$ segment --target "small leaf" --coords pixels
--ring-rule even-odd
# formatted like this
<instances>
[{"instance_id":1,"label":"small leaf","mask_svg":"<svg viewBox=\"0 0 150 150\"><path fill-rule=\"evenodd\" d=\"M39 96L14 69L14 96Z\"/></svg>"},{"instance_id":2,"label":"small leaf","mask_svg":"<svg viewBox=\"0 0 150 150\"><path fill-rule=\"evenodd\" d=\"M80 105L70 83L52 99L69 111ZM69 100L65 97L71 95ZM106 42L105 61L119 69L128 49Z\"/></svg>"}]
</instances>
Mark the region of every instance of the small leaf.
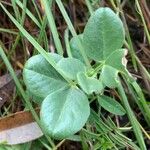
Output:
<instances>
[{"instance_id":1,"label":"small leaf","mask_svg":"<svg viewBox=\"0 0 150 150\"><path fill-rule=\"evenodd\" d=\"M23 73L24 80L28 90L34 95L41 98L41 101L48 95L53 92L60 89L61 88L65 88L63 87L67 86L67 83L63 78L45 59L41 54L40 54L30 58L26 63L24 68ZM59 55L51 53L47 53L47 54L52 56L55 61L56 62L57 62L63 58Z\"/></svg>"},{"instance_id":2,"label":"small leaf","mask_svg":"<svg viewBox=\"0 0 150 150\"><path fill-rule=\"evenodd\" d=\"M106 96L102 95L104 96L100 96L98 99L99 104L105 109L111 113L115 114L116 115L124 115L125 113L125 111L123 107L114 99L110 97Z\"/></svg>"},{"instance_id":3,"label":"small leaf","mask_svg":"<svg viewBox=\"0 0 150 150\"><path fill-rule=\"evenodd\" d=\"M81 42L82 45L83 38L83 34L78 34L80 35L75 36L70 40L70 44L71 52L73 57L80 60L80 61L84 63L84 60L80 52L79 45L78 44L78 40L82 41Z\"/></svg>"},{"instance_id":4,"label":"small leaf","mask_svg":"<svg viewBox=\"0 0 150 150\"><path fill-rule=\"evenodd\" d=\"M57 139L60 139L67 138L79 131L84 125L86 122L88 118L90 113L90 109L88 99L84 93L80 90L75 87L73 87L69 89L67 87L66 89L57 91L47 96L43 102L42 105L40 114L42 123L45 129L49 135Z\"/></svg>"},{"instance_id":5,"label":"small leaf","mask_svg":"<svg viewBox=\"0 0 150 150\"><path fill-rule=\"evenodd\" d=\"M77 77L79 85L80 85L84 92L86 92L88 94L92 94L93 92L100 93L104 90L104 87L102 83L98 80L94 78L86 76L86 74L81 72L79 73L78 73Z\"/></svg>"},{"instance_id":6,"label":"small leaf","mask_svg":"<svg viewBox=\"0 0 150 150\"><path fill-rule=\"evenodd\" d=\"M85 27L83 34L83 42L84 48L88 56L93 59L97 61L102 61L106 59L111 53L117 49L120 49L122 46L125 38L123 25L119 17L109 8L99 8L93 13Z\"/></svg>"},{"instance_id":7,"label":"small leaf","mask_svg":"<svg viewBox=\"0 0 150 150\"><path fill-rule=\"evenodd\" d=\"M106 64L114 68L115 68L120 71L124 71L125 70L127 61L125 57L127 54L127 50L125 49L119 49L117 50L116 50L112 53L107 58L105 62L105 64Z\"/></svg>"},{"instance_id":8,"label":"small leaf","mask_svg":"<svg viewBox=\"0 0 150 150\"><path fill-rule=\"evenodd\" d=\"M104 65L101 72L101 77L100 77L104 85L110 88L114 88L118 86L118 70L110 66L106 65Z\"/></svg>"},{"instance_id":9,"label":"small leaf","mask_svg":"<svg viewBox=\"0 0 150 150\"><path fill-rule=\"evenodd\" d=\"M125 49L118 49L120 50L115 50L114 52L109 55L105 61L104 66L103 65L102 70L100 78L104 84L105 85L110 88L114 88L118 86L118 74L119 72L123 72L125 73L127 72L126 65L125 63L124 63L126 59L125 57L127 53L127 50Z\"/></svg>"},{"instance_id":10,"label":"small leaf","mask_svg":"<svg viewBox=\"0 0 150 150\"><path fill-rule=\"evenodd\" d=\"M81 72L85 72L86 71L86 67L85 66L80 60L73 58L64 58L60 60L57 64L58 68L60 68L62 71L64 75L70 79L75 80L77 79L77 73Z\"/></svg>"}]
</instances>

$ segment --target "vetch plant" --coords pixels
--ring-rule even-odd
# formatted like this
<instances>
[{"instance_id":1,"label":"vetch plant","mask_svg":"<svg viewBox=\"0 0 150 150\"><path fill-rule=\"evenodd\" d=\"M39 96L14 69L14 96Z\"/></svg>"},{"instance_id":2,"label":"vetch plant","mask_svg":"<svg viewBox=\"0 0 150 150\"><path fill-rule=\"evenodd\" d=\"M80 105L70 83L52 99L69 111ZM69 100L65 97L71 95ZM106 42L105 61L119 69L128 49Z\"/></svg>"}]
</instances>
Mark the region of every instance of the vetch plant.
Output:
<instances>
[{"instance_id":1,"label":"vetch plant","mask_svg":"<svg viewBox=\"0 0 150 150\"><path fill-rule=\"evenodd\" d=\"M40 115L42 124L49 135L57 139L66 138L74 134L80 130L85 124L90 114L89 97L96 95L99 103L102 107L108 111L117 115L124 115L125 111L123 107L114 99L110 97L103 95L104 88L107 87L113 88L117 87L118 81L118 72L126 70L125 66L122 62L125 56L126 50L121 49L124 41L124 31L122 23L118 16L109 8L100 8L96 10L89 20L82 35L79 35L79 37L74 37L71 41L71 49L74 58L65 58L57 54L51 53L46 54L52 58L53 58L56 68L53 67L41 54L34 56L29 59L25 65L23 73L25 83L29 92L33 95L35 101L41 105L41 110ZM78 42L74 45L76 38L80 38L81 42L88 57L90 61L94 60L97 64L90 68L85 65L78 49ZM100 77L96 76L100 73ZM75 52L74 47L76 50Z\"/></svg>"},{"instance_id":2,"label":"vetch plant","mask_svg":"<svg viewBox=\"0 0 150 150\"><path fill-rule=\"evenodd\" d=\"M48 53L41 50L41 54L36 55L30 58L25 65L23 73L25 83L29 92L33 96L33 100L41 106L40 116L42 125L47 133L52 137L56 139L63 139L67 138L81 130L86 123L90 115L90 102L93 100L97 100L99 105L111 113L118 115L123 115L127 113L131 123L139 144L142 149L145 149L145 145L143 139L138 123L129 105L125 94L119 79L118 72L128 77L129 81L133 80L126 68L126 61L125 57L127 53L127 50L122 48L125 39L125 35L123 25L118 16L109 8L98 8L91 16L86 25L83 33L72 38L70 42L70 54L67 58L55 53ZM121 96L124 107L116 100L104 94L105 87L113 88L117 88ZM83 54L80 49L81 44L86 55L86 57L91 64L91 66L87 65L87 60L83 59Z\"/></svg>"}]
</instances>

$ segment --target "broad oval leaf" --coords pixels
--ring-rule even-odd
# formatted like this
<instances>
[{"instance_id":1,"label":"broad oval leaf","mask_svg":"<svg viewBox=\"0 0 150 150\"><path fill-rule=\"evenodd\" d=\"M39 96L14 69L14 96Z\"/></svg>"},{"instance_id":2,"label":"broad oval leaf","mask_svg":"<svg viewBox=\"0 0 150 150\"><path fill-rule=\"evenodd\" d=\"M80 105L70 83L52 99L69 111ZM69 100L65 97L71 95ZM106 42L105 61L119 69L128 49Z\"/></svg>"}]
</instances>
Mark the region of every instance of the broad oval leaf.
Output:
<instances>
[{"instance_id":1,"label":"broad oval leaf","mask_svg":"<svg viewBox=\"0 0 150 150\"><path fill-rule=\"evenodd\" d=\"M78 40L82 41L81 42L82 45L83 38L83 34L79 34L79 35L73 37L70 41L70 46L71 50L70 48L73 57L80 60L80 61L84 63L84 60L80 52L79 45L78 44Z\"/></svg>"},{"instance_id":2,"label":"broad oval leaf","mask_svg":"<svg viewBox=\"0 0 150 150\"><path fill-rule=\"evenodd\" d=\"M90 109L88 99L84 93L76 87L72 87L72 88L65 89L63 90L59 90L47 96L43 102L42 105L40 114L42 123L47 133L54 138L59 139L67 138L72 135L79 131L84 125L86 122L88 118L90 113Z\"/></svg>"},{"instance_id":3,"label":"broad oval leaf","mask_svg":"<svg viewBox=\"0 0 150 150\"><path fill-rule=\"evenodd\" d=\"M61 69L61 70L65 76L69 78L69 79L76 80L77 78L77 74L80 72L84 72L86 71L86 67L85 66L80 60L73 58L64 58L60 60L57 64L58 68Z\"/></svg>"},{"instance_id":4,"label":"broad oval leaf","mask_svg":"<svg viewBox=\"0 0 150 150\"><path fill-rule=\"evenodd\" d=\"M123 44L125 38L123 25L119 17L109 8L98 8L100 9L96 10L90 18L86 26L85 27L83 34L83 42L84 48L88 56L93 59L97 61L101 61L106 59L111 53L117 49L121 48Z\"/></svg>"},{"instance_id":5,"label":"broad oval leaf","mask_svg":"<svg viewBox=\"0 0 150 150\"><path fill-rule=\"evenodd\" d=\"M67 86L67 83L63 78L46 60L41 54L40 54L30 58L26 63L23 72L23 77L28 90L32 93L30 94L36 95L36 96L41 98L41 101L48 95L53 92L60 89L61 88L65 88L63 87ZM56 63L63 58L59 55L51 53L48 53L48 55L51 55L55 61Z\"/></svg>"},{"instance_id":6,"label":"broad oval leaf","mask_svg":"<svg viewBox=\"0 0 150 150\"><path fill-rule=\"evenodd\" d=\"M102 82L101 82L95 78L91 77L89 77L84 73L80 72L80 74L79 72L77 76L78 82L78 83L81 87L85 93L90 94L94 93L92 92L100 93L104 90L104 86L103 86Z\"/></svg>"},{"instance_id":7,"label":"broad oval leaf","mask_svg":"<svg viewBox=\"0 0 150 150\"><path fill-rule=\"evenodd\" d=\"M99 96L98 101L100 105L101 106L106 110L110 112L111 113L115 114L116 115L124 115L126 113L123 107L114 99L110 97L103 95L104 96Z\"/></svg>"}]
</instances>

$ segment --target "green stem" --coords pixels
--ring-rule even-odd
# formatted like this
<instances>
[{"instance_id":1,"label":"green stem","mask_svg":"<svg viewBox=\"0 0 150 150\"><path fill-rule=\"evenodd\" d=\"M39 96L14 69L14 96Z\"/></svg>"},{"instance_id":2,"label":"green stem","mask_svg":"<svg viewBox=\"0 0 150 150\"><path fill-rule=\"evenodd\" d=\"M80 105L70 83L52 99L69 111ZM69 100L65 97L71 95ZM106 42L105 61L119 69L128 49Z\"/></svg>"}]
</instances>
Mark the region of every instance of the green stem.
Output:
<instances>
[{"instance_id":1,"label":"green stem","mask_svg":"<svg viewBox=\"0 0 150 150\"><path fill-rule=\"evenodd\" d=\"M150 34L147 27L143 14L138 0L135 0L136 5L138 9L140 15L143 23L145 32L148 40L149 46L150 44Z\"/></svg>"},{"instance_id":2,"label":"green stem","mask_svg":"<svg viewBox=\"0 0 150 150\"><path fill-rule=\"evenodd\" d=\"M134 100L137 104L143 115L148 125L150 126L150 110L147 104L143 94L141 96L141 92L143 92L138 90L140 88L139 85L135 82L137 81L133 81L129 84L127 79L128 77L127 78L123 78L125 83L126 83L127 87L128 87L129 91L131 94ZM135 87L138 86L139 88Z\"/></svg>"},{"instance_id":3,"label":"green stem","mask_svg":"<svg viewBox=\"0 0 150 150\"><path fill-rule=\"evenodd\" d=\"M40 45L41 44L44 38L45 48L47 52L48 50L48 44L47 46L48 42L47 37L45 30L47 23L47 18L48 17L44 16L42 24L39 35L37 41ZM38 53L34 47L33 53L34 51L33 55L37 54Z\"/></svg>"},{"instance_id":4,"label":"green stem","mask_svg":"<svg viewBox=\"0 0 150 150\"><path fill-rule=\"evenodd\" d=\"M32 0L32 2L36 11L37 14L39 19L40 19L40 22L42 22L42 19L39 11L37 6L38 6L35 2L35 0ZM38 2L37 1L37 3L38 3Z\"/></svg>"},{"instance_id":5,"label":"green stem","mask_svg":"<svg viewBox=\"0 0 150 150\"><path fill-rule=\"evenodd\" d=\"M134 132L139 145L141 149L142 150L146 150L146 148L142 133L138 122L128 102L126 95L122 86L121 82L119 82L118 89L120 95L122 99L122 102L126 110L126 112L132 125L133 129Z\"/></svg>"},{"instance_id":6,"label":"green stem","mask_svg":"<svg viewBox=\"0 0 150 150\"><path fill-rule=\"evenodd\" d=\"M143 94L142 90L139 85L138 85L136 81L132 83L132 85L137 94L139 98L139 99L136 100L140 102L138 102L139 104L139 106L140 104L143 109L143 115L144 115L146 120L147 120L148 125L150 126L150 108L147 103Z\"/></svg>"},{"instance_id":7,"label":"green stem","mask_svg":"<svg viewBox=\"0 0 150 150\"><path fill-rule=\"evenodd\" d=\"M143 65L137 56L135 56L136 60L137 61L139 66L142 70L149 81L150 81L150 74L149 73Z\"/></svg>"},{"instance_id":8,"label":"green stem","mask_svg":"<svg viewBox=\"0 0 150 150\"><path fill-rule=\"evenodd\" d=\"M62 0L56 0L56 2L65 20L71 33L74 37L78 35L77 34L74 28L68 15L61 1ZM80 39L77 38L77 41L79 46L80 52L87 66L90 68L91 66L86 54L82 45Z\"/></svg>"},{"instance_id":9,"label":"green stem","mask_svg":"<svg viewBox=\"0 0 150 150\"><path fill-rule=\"evenodd\" d=\"M68 27L65 31L65 36L64 34L66 48L67 54L71 59L72 57L72 55L69 42L69 32Z\"/></svg>"},{"instance_id":10,"label":"green stem","mask_svg":"<svg viewBox=\"0 0 150 150\"><path fill-rule=\"evenodd\" d=\"M86 4L91 15L92 15L93 11L94 12L91 4L89 0L85 0Z\"/></svg>"},{"instance_id":11,"label":"green stem","mask_svg":"<svg viewBox=\"0 0 150 150\"><path fill-rule=\"evenodd\" d=\"M47 16L48 22L53 36L55 44L57 51L60 55L63 55L63 50L59 37L59 33L58 35L57 29L53 16L51 8L49 3L48 0L44 0L42 1L43 3L43 7L44 5L45 12Z\"/></svg>"}]
</instances>

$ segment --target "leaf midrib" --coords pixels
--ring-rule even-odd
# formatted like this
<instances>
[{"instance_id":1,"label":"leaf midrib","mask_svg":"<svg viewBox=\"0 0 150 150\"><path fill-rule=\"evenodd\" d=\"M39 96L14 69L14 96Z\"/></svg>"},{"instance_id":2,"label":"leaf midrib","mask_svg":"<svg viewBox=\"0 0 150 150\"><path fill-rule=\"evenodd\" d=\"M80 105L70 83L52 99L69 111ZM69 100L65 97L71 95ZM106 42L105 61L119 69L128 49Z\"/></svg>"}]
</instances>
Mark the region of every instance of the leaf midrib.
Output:
<instances>
[{"instance_id":1,"label":"leaf midrib","mask_svg":"<svg viewBox=\"0 0 150 150\"><path fill-rule=\"evenodd\" d=\"M72 93L73 89L68 89L67 94L66 92L65 100L62 107L61 106L62 110L61 108L59 117L55 123L55 126L53 132L54 130L54 132L53 136L55 133L55 129L57 132L56 128L57 124L58 124L60 119L61 119L62 115L62 113L68 100L68 96Z\"/></svg>"}]
</instances>

